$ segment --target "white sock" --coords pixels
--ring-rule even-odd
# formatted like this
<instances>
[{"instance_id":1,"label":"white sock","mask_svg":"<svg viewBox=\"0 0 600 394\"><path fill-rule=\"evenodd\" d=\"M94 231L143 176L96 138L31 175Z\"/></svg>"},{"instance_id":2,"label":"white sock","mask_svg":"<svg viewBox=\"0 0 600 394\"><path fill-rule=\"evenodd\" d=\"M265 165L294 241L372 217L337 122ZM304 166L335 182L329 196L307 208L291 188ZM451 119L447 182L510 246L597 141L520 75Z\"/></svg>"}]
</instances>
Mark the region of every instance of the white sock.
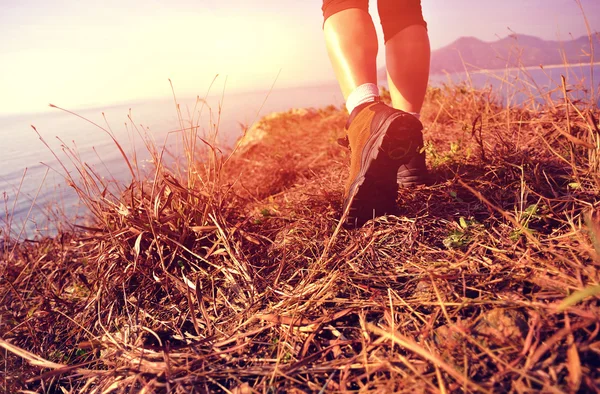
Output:
<instances>
[{"instance_id":1,"label":"white sock","mask_svg":"<svg viewBox=\"0 0 600 394\"><path fill-rule=\"evenodd\" d=\"M347 111L351 114L354 109L358 106L365 103L375 101L375 99L379 97L379 89L377 85L372 83L367 83L359 86L354 89L348 97L346 103Z\"/></svg>"},{"instance_id":2,"label":"white sock","mask_svg":"<svg viewBox=\"0 0 600 394\"><path fill-rule=\"evenodd\" d=\"M421 113L415 112L406 112L412 115L418 119L420 120L421 115L419 114Z\"/></svg>"}]
</instances>

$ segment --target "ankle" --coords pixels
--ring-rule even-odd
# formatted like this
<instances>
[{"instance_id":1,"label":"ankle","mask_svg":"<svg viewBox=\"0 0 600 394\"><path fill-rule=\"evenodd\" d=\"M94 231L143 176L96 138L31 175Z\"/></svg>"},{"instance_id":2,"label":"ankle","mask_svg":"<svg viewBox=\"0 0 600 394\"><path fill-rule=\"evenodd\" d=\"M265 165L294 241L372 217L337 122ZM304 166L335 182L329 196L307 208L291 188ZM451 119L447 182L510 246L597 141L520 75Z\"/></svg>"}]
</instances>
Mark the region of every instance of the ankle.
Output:
<instances>
[{"instance_id":1,"label":"ankle","mask_svg":"<svg viewBox=\"0 0 600 394\"><path fill-rule=\"evenodd\" d=\"M379 89L376 84L370 83L365 83L355 88L352 92L348 97L346 104L347 109L349 114L353 114L352 113L354 109L362 104L371 102L379 100Z\"/></svg>"}]
</instances>

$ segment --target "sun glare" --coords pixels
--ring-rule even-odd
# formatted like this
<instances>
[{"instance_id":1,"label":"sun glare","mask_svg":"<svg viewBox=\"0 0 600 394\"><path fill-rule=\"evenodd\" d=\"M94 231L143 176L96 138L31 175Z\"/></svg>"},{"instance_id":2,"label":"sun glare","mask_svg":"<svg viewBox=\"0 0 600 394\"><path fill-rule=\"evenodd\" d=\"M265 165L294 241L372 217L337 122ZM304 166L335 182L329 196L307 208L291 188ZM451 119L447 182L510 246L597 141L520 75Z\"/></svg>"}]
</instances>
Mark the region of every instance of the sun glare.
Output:
<instances>
[{"instance_id":1,"label":"sun glare","mask_svg":"<svg viewBox=\"0 0 600 394\"><path fill-rule=\"evenodd\" d=\"M0 87L12 94L0 96L1 112L15 112L27 109L37 111L45 109L50 102L72 107L108 104L127 100L163 97L171 94L167 78L173 79L180 95L203 95L216 74L220 74L224 83L226 75L228 91L259 89L269 89L281 69L280 85L292 84L312 68L302 65L296 54L310 51L310 44L298 39L303 29L263 12L257 12L253 15L238 15L223 17L210 12L196 13L170 13L160 18L140 17L132 20L130 24L108 25L101 23L80 24L76 27L47 26L38 28L22 38L28 42L3 55L11 59L2 66L3 71L0 75Z\"/></svg>"}]
</instances>

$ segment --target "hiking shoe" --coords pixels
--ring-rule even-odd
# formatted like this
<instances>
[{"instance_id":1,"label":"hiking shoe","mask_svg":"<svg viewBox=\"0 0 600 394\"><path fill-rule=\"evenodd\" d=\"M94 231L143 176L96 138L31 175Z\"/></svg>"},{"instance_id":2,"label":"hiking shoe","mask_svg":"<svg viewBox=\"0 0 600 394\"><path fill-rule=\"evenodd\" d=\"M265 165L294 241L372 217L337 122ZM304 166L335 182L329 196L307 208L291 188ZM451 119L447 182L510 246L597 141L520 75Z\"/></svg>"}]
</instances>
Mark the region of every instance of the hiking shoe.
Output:
<instances>
[{"instance_id":1,"label":"hiking shoe","mask_svg":"<svg viewBox=\"0 0 600 394\"><path fill-rule=\"evenodd\" d=\"M412 157L409 162L400 166L397 175L397 183L400 188L408 188L426 184L429 182L429 178L425 160L425 153L423 150L423 144L422 135L417 154Z\"/></svg>"},{"instance_id":2,"label":"hiking shoe","mask_svg":"<svg viewBox=\"0 0 600 394\"><path fill-rule=\"evenodd\" d=\"M422 124L416 117L403 111L392 108L381 102L370 102L358 106L351 114L346 127L351 154L350 175L346 185L343 212L349 211L344 225L348 228L359 227L372 218L388 214L393 214L397 212L396 202L398 187L399 170L402 169L404 186L420 178L424 163L419 157L423 145Z\"/></svg>"},{"instance_id":3,"label":"hiking shoe","mask_svg":"<svg viewBox=\"0 0 600 394\"><path fill-rule=\"evenodd\" d=\"M400 165L398 170L397 181L398 187L403 188L408 188L428 184L430 180L425 159L425 153L423 150L423 142L421 141L420 145L421 147L417 153L408 163ZM349 142L347 137L338 139L338 144L349 149Z\"/></svg>"}]
</instances>

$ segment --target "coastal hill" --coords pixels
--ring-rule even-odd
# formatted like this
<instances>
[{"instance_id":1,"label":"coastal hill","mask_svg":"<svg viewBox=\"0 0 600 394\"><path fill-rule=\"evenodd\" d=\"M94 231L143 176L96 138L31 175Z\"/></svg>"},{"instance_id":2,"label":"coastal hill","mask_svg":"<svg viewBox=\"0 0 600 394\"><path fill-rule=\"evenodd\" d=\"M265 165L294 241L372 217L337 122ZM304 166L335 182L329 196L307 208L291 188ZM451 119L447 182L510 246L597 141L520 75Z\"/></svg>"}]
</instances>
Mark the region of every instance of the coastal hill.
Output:
<instances>
[{"instance_id":1,"label":"coastal hill","mask_svg":"<svg viewBox=\"0 0 600 394\"><path fill-rule=\"evenodd\" d=\"M590 39L586 35L573 40L559 41L549 41L531 36L514 34L493 42L486 42L474 37L462 37L449 45L432 52L431 61L431 74L437 74L462 72L466 69L470 71L485 69L503 69L507 67L522 67L545 65L544 66L568 63L573 64L590 62ZM380 78L385 78L385 69L380 69ZM598 38L593 40L598 42Z\"/></svg>"},{"instance_id":2,"label":"coastal hill","mask_svg":"<svg viewBox=\"0 0 600 394\"><path fill-rule=\"evenodd\" d=\"M134 155L124 157L135 180L113 196L109 184L75 154L69 157L77 167L70 179L82 202L95 215L86 226L72 226L55 237L18 242L19 228L0 224L0 392L181 393L448 392L600 392L600 183L600 138L598 109L588 102L567 99L541 105L530 99L521 106L501 107L491 90L479 91L460 85L429 88L421 115L431 184L398 190L398 213L369 221L362 229L340 229L344 182L348 175L349 151L337 142L345 135L346 112L344 108L299 109L266 116L249 129L234 152L216 149L192 121L179 143L186 155L173 166L162 160L162 150L147 143L155 165L145 176ZM383 89L382 99L389 103L390 95Z\"/></svg>"}]
</instances>

